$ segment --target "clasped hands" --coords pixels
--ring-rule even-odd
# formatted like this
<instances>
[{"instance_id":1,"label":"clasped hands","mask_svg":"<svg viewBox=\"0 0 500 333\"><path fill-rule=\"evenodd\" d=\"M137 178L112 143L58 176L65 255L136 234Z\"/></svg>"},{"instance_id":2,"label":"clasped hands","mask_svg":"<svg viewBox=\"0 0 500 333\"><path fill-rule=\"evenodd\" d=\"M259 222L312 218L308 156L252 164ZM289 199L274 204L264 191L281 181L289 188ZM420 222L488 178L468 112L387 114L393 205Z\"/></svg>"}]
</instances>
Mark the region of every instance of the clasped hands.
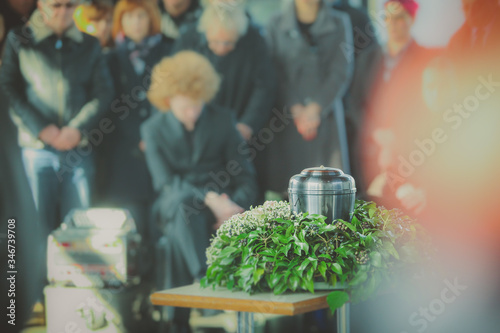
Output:
<instances>
[{"instance_id":1,"label":"clasped hands","mask_svg":"<svg viewBox=\"0 0 500 333\"><path fill-rule=\"evenodd\" d=\"M310 141L316 138L317 134L318 128L321 122L321 106L318 104L313 102L305 106L301 104L296 104L292 106L291 111L296 126L299 133L305 141Z\"/></svg>"},{"instance_id":2,"label":"clasped hands","mask_svg":"<svg viewBox=\"0 0 500 333\"><path fill-rule=\"evenodd\" d=\"M234 215L240 213L244 212L244 209L237 204L232 201L226 193L219 194L215 192L208 192L205 197L204 201L206 206L210 209L216 218L216 222L213 227L216 230L227 220Z\"/></svg>"},{"instance_id":3,"label":"clasped hands","mask_svg":"<svg viewBox=\"0 0 500 333\"><path fill-rule=\"evenodd\" d=\"M44 128L39 134L40 140L49 145L60 151L67 151L73 149L77 147L81 140L81 134L79 130L75 128L66 126L59 129L56 125L52 124Z\"/></svg>"}]
</instances>

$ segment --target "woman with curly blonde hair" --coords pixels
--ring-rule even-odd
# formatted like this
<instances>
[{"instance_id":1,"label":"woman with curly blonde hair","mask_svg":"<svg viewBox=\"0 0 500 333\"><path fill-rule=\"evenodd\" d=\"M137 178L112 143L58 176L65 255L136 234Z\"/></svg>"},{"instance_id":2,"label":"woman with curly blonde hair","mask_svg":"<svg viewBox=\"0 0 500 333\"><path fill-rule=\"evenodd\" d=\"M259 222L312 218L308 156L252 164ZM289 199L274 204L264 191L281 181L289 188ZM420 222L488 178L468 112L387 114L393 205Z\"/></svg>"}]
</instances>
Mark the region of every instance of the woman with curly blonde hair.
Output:
<instances>
[{"instance_id":1,"label":"woman with curly blonde hair","mask_svg":"<svg viewBox=\"0 0 500 333\"><path fill-rule=\"evenodd\" d=\"M209 103L219 90L220 78L208 60L199 54L191 51L184 51L161 61L153 70L151 86L148 95L149 101L161 111L149 119L140 129L145 143L146 158L158 199L154 206L155 218L159 223L163 236L160 242L166 256L162 261L166 264L164 276L159 278L164 282L158 288L165 289L186 285L203 276L206 268L205 250L209 245L210 234L232 215L239 213L254 203L257 193L256 179L253 166L242 152L247 150L245 142L236 128L236 121L231 111ZM169 316L174 331L188 332L189 309L174 308Z\"/></svg>"}]
</instances>

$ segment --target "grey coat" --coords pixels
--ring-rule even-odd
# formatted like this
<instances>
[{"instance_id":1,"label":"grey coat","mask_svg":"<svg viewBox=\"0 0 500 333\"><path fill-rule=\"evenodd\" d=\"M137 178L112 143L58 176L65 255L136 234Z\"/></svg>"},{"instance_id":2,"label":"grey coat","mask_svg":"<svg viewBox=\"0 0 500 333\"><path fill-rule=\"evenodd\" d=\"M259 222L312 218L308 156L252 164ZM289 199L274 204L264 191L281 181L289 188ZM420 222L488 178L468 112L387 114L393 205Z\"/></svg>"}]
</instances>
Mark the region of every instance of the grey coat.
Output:
<instances>
[{"instance_id":1,"label":"grey coat","mask_svg":"<svg viewBox=\"0 0 500 333\"><path fill-rule=\"evenodd\" d=\"M287 120L283 122L283 128L274 126L276 120L271 119L269 128L274 132L274 140L267 145L265 155L264 181L266 189L280 192L286 191L290 177L305 168L320 165L341 167L340 142L345 139L345 134L338 131L337 119L339 114L343 115L342 100L350 83L354 62L351 52L344 52L352 42L352 32L348 15L335 10L324 4L321 7L316 20L309 29L316 46L310 46L300 31L293 2L286 9L271 20L267 30L267 38L278 77L278 87L277 106L281 114L285 113ZM300 103L305 105L313 101L322 106L322 119L316 139L306 142L298 132L289 111L294 104Z\"/></svg>"}]
</instances>

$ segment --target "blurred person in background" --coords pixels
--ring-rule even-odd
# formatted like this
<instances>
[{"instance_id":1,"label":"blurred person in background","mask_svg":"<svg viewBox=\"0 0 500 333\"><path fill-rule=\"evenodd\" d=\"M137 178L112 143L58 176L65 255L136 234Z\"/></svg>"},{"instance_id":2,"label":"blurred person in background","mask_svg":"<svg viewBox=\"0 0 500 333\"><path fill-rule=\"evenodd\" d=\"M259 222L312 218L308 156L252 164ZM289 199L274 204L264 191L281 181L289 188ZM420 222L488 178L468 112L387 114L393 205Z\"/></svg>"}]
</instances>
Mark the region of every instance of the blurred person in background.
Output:
<instances>
[{"instance_id":1,"label":"blurred person in background","mask_svg":"<svg viewBox=\"0 0 500 333\"><path fill-rule=\"evenodd\" d=\"M408 126L420 122L427 114L422 95L422 73L430 61L439 54L437 50L430 50L418 45L411 35L411 29L414 23L418 8L418 3L413 0L392 0L385 3L386 19L386 26L388 34L388 41L382 48L381 53L374 55L379 63L375 70L366 109L361 140L361 162L363 166L363 180L367 188L367 197L389 208L403 208L414 213L420 212L425 205L425 197L420 190L407 183L407 174L401 171L406 165L400 166L407 161L402 161L404 155L419 135L418 127Z\"/></svg>"},{"instance_id":2,"label":"blurred person in background","mask_svg":"<svg viewBox=\"0 0 500 333\"><path fill-rule=\"evenodd\" d=\"M147 91L151 82L151 73L154 66L170 53L174 41L160 33L160 10L154 1L128 0L120 0L116 6L114 14L113 37L117 45L107 56L110 70L114 83L116 97L111 105L111 109L106 116L113 124L114 130L105 137L103 143L98 149L98 161L97 180L99 205L128 209L134 218L137 229L142 238L143 250L141 264L143 281L148 284L153 282L152 276L154 245L158 237L151 223L150 216L154 195L151 179L144 155L144 144L141 140L140 126L154 113L147 98Z\"/></svg>"},{"instance_id":3,"label":"blurred person in background","mask_svg":"<svg viewBox=\"0 0 500 333\"><path fill-rule=\"evenodd\" d=\"M36 8L36 0L3 0L0 4L0 14L4 19L3 25L4 24L5 33L8 33L12 28L23 25L27 23L29 18L33 12ZM4 45L5 39L0 42L0 54L3 49Z\"/></svg>"},{"instance_id":4,"label":"blurred person in background","mask_svg":"<svg viewBox=\"0 0 500 333\"><path fill-rule=\"evenodd\" d=\"M284 112L286 120L276 125L276 119L271 119L269 124L271 129L275 128L274 138L265 149L265 169L264 182L266 189L285 195L290 177L309 167L322 165L342 168L341 140L336 112L343 113L342 100L350 84L354 63L352 54L345 54L339 46L344 44L353 45L352 29L348 15L334 10L322 0L296 0L289 3L285 10L270 20L267 30L268 43L277 72L278 83L277 106L280 112Z\"/></svg>"},{"instance_id":5,"label":"blurred person in background","mask_svg":"<svg viewBox=\"0 0 500 333\"><path fill-rule=\"evenodd\" d=\"M179 31L183 25L196 22L200 16L202 11L199 0L159 0L161 5L162 15L161 23L162 33L166 36L175 39L179 37Z\"/></svg>"},{"instance_id":6,"label":"blurred person in background","mask_svg":"<svg viewBox=\"0 0 500 333\"><path fill-rule=\"evenodd\" d=\"M273 106L275 81L274 71L267 46L257 27L251 23L243 5L225 6L218 2L207 4L197 25L189 25L176 42L174 52L185 50L193 50L205 56L212 64L222 79L221 86L213 101L216 105L232 109L238 122L237 127L244 139L248 141L261 129L269 118Z\"/></svg>"},{"instance_id":7,"label":"blurred person in background","mask_svg":"<svg viewBox=\"0 0 500 333\"><path fill-rule=\"evenodd\" d=\"M348 0L338 0L333 2L333 8L346 13L349 15L353 31L353 45L342 45L343 52L354 54L354 71L351 85L344 98L344 102L349 151L351 174L356 180L357 197L364 197L366 189L362 181L362 167L360 161L360 134L362 127L362 122L366 108L367 100L367 96L372 83L375 70L379 63L377 60L378 56L381 52L381 47L378 41L373 24L367 12L364 8L353 7Z\"/></svg>"},{"instance_id":8,"label":"blurred person in background","mask_svg":"<svg viewBox=\"0 0 500 333\"><path fill-rule=\"evenodd\" d=\"M475 63L475 66L479 65L484 70L488 70L488 68L498 68L498 60L500 56L500 2L497 0L462 0L462 6L466 20L462 26L451 39L447 48L451 57L456 61L468 65L476 61L481 63Z\"/></svg>"},{"instance_id":9,"label":"blurred person in background","mask_svg":"<svg viewBox=\"0 0 500 333\"><path fill-rule=\"evenodd\" d=\"M73 13L79 1L67 0L44 0L38 2L38 10L34 12L26 26L16 28L8 33L0 76L0 86L9 100L11 113L19 130L19 142L22 148L24 164L38 213L38 224L44 247L35 250L45 253L47 237L59 224L71 209L88 207L94 171L92 148L88 143L86 133L93 129L102 113L107 109L113 92L110 75L104 58L98 40L79 31L73 23Z\"/></svg>"},{"instance_id":10,"label":"blurred person in background","mask_svg":"<svg viewBox=\"0 0 500 333\"><path fill-rule=\"evenodd\" d=\"M154 68L151 88L148 94L149 101L161 111L142 125L141 131L145 144L147 161L153 180L154 187L158 195L155 206L162 230L163 238L162 243L165 248L165 276L158 286L160 290L183 286L203 277L206 269L206 249L209 245L210 235L234 214L242 212L255 202L257 190L254 168L245 155L239 152L239 147L245 144L235 125L235 118L230 110L210 103L220 86L220 77L207 59L193 51L183 51L165 59ZM173 308L168 318L172 325L170 332L189 332L189 309ZM217 175L222 174L226 180L221 182Z\"/></svg>"},{"instance_id":11,"label":"blurred person in background","mask_svg":"<svg viewBox=\"0 0 500 333\"><path fill-rule=\"evenodd\" d=\"M106 50L114 45L111 34L113 22L113 2L110 0L95 0L81 5L75 10L75 23L80 30L93 36L99 39L102 48Z\"/></svg>"}]
</instances>

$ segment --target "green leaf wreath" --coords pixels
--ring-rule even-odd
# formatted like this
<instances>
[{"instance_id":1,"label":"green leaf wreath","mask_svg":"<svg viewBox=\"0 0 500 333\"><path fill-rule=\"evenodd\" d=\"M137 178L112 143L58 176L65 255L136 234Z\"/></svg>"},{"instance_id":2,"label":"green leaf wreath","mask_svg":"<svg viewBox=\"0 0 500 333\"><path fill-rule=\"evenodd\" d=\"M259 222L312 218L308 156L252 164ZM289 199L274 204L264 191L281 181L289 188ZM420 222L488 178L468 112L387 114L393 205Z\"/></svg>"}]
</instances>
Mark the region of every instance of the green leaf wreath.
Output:
<instances>
[{"instance_id":1,"label":"green leaf wreath","mask_svg":"<svg viewBox=\"0 0 500 333\"><path fill-rule=\"evenodd\" d=\"M418 262L425 250L421 241L424 235L420 226L407 216L396 210L388 210L373 203L357 200L352 221L335 220L333 224L327 224L324 216L305 214L291 214L290 205L286 202L269 201L244 213L236 215L223 224L211 241L211 245L207 250L207 262L209 266L206 275L201 281L201 287L220 286L252 293L271 290L277 295L286 291L307 290L313 293L317 282L325 282L332 286L344 285L344 291L334 291L326 298L332 310L341 306L347 301L358 302L369 298L386 282L391 282L399 268L405 264Z\"/></svg>"}]
</instances>

